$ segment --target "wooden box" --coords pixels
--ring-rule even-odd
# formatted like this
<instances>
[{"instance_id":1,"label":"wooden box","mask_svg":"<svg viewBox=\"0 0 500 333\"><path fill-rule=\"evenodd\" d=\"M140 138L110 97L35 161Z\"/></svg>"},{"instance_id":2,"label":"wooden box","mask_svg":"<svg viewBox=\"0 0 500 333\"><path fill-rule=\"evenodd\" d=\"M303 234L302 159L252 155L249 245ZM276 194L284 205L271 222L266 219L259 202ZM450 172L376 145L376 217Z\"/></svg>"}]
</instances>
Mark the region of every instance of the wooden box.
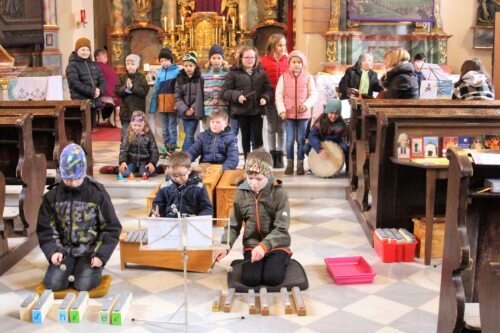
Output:
<instances>
[{"instance_id":1,"label":"wooden box","mask_svg":"<svg viewBox=\"0 0 500 333\"><path fill-rule=\"evenodd\" d=\"M443 254L444 245L445 219L444 217L438 217L434 219L433 228L432 235L433 233L432 246L432 258L442 258ZM414 236L418 239L418 243L416 249L416 258L425 258L425 246L426 224L425 218L413 218L412 220L414 224Z\"/></svg>"},{"instance_id":2,"label":"wooden box","mask_svg":"<svg viewBox=\"0 0 500 333\"><path fill-rule=\"evenodd\" d=\"M245 170L241 169L235 170L225 170L218 184L216 190L216 197L217 201L216 208L216 218L230 218L230 212L232 208L237 186L240 181L244 179L245 175Z\"/></svg>"},{"instance_id":3,"label":"wooden box","mask_svg":"<svg viewBox=\"0 0 500 333\"><path fill-rule=\"evenodd\" d=\"M123 231L120 236L120 254L121 270L124 270L129 263L148 266L172 269L181 270L183 269L183 259L181 250L140 250L140 243L137 239L133 242L125 242L125 239L128 233ZM200 272L206 273L212 264L212 250L193 250L187 252L189 258L188 262L187 271Z\"/></svg>"},{"instance_id":4,"label":"wooden box","mask_svg":"<svg viewBox=\"0 0 500 333\"><path fill-rule=\"evenodd\" d=\"M208 164L200 164L201 171L200 176L203 180L204 185L207 189L208 194L214 208L215 213L215 199L214 201L216 186L222 175L222 165ZM147 197L147 203L146 212L148 217L152 210L152 204L157 193L161 185L158 185Z\"/></svg>"}]
</instances>

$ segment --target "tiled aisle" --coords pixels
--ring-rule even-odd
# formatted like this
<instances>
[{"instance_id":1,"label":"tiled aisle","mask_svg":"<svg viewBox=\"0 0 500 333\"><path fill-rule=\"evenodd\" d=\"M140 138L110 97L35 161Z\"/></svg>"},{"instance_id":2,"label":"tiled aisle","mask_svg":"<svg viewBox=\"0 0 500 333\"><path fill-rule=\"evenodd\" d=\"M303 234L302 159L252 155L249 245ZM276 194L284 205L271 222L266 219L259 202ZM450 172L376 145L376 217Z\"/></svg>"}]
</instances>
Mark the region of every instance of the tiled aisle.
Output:
<instances>
[{"instance_id":1,"label":"tiled aisle","mask_svg":"<svg viewBox=\"0 0 500 333\"><path fill-rule=\"evenodd\" d=\"M227 292L225 268L229 262L241 256L241 245L235 247L219 266L215 267L213 274L189 273L189 298L192 322L204 319L223 321L189 327L189 332L370 332L436 332L441 265L426 267L421 263L383 264L368 243L347 202L344 198L342 186L332 186L333 198L290 199L292 222L290 229L294 256L305 267L311 287L303 293L308 313L306 317L283 314L283 307L278 295L270 295L271 316L249 315L245 297L238 294L233 306L233 314L211 313L211 303L215 289L220 288ZM0 278L0 332L7 332L103 332L149 332L182 331L178 326L150 324L129 321L134 317L152 320L166 320L183 300L182 272L151 269L128 269L120 272L119 259L119 249L117 249L107 266L106 273L113 276L111 291L131 290L133 294L132 309L122 328L106 326L96 323L101 300L97 299L91 300L89 310L82 324L59 324L56 320L56 307L54 306L47 320L41 325L18 321L18 308L24 296L43 278L47 263L40 250L36 249ZM325 268L322 258L361 255L378 271L374 284L340 286L333 283ZM135 229L137 218L144 216L145 199L128 199L114 198L113 202L126 231ZM116 149L103 147L109 145L99 143L94 146L96 154L96 164L113 160ZM292 177L287 181L305 184L317 182L314 176ZM346 178L321 181L339 184L347 185ZM242 314L246 315L244 320L223 320Z\"/></svg>"}]
</instances>

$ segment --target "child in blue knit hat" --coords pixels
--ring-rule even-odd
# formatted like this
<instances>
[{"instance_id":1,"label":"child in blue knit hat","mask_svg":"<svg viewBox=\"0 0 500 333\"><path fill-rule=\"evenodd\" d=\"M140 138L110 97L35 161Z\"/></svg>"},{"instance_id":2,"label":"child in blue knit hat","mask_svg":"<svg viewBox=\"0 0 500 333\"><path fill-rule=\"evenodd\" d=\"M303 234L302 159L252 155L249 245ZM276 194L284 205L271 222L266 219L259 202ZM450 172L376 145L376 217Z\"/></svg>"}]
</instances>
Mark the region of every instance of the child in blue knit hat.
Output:
<instances>
[{"instance_id":1,"label":"child in blue knit hat","mask_svg":"<svg viewBox=\"0 0 500 333\"><path fill-rule=\"evenodd\" d=\"M68 288L71 282L76 290L89 290L98 286L101 278L103 267L111 256L118 242L120 233L122 228L108 194L102 185L86 175L87 162L84 150L78 145L70 144L63 149L60 158L60 165L59 169L62 182L52 185L44 196L39 212L37 224L37 234L40 247L50 264L44 279L45 288L56 291Z\"/></svg>"}]
</instances>

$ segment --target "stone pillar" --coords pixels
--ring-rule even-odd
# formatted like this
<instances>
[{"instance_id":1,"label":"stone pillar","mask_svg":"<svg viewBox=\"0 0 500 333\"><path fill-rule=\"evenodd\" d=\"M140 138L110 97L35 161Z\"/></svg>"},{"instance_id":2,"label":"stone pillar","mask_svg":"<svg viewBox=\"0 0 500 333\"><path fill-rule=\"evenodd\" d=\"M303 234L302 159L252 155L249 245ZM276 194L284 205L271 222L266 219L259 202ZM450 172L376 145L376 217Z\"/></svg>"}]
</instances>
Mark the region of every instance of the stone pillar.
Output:
<instances>
[{"instance_id":1,"label":"stone pillar","mask_svg":"<svg viewBox=\"0 0 500 333\"><path fill-rule=\"evenodd\" d=\"M329 28L328 32L337 32L339 31L340 23L340 0L331 0L331 15L329 24Z\"/></svg>"},{"instance_id":2,"label":"stone pillar","mask_svg":"<svg viewBox=\"0 0 500 333\"><path fill-rule=\"evenodd\" d=\"M245 31L248 30L248 0L240 0L239 3L239 15L240 25L240 29Z\"/></svg>"},{"instance_id":3,"label":"stone pillar","mask_svg":"<svg viewBox=\"0 0 500 333\"><path fill-rule=\"evenodd\" d=\"M43 7L44 25L46 25L50 24L50 9L49 0L43 0Z\"/></svg>"},{"instance_id":4,"label":"stone pillar","mask_svg":"<svg viewBox=\"0 0 500 333\"><path fill-rule=\"evenodd\" d=\"M48 1L50 10L49 24L53 25L57 25L57 19L56 8L56 4L55 0L50 0Z\"/></svg>"},{"instance_id":5,"label":"stone pillar","mask_svg":"<svg viewBox=\"0 0 500 333\"><path fill-rule=\"evenodd\" d=\"M440 14L441 0L434 0L434 25L432 31L434 33L444 33L443 28L443 24L442 19Z\"/></svg>"},{"instance_id":6,"label":"stone pillar","mask_svg":"<svg viewBox=\"0 0 500 333\"><path fill-rule=\"evenodd\" d=\"M41 53L41 66L48 67L58 67L57 75L62 73L62 54L59 48L59 32L60 28L57 26L56 13L56 7L55 0L43 0L44 20L43 32L44 38L44 47Z\"/></svg>"},{"instance_id":7,"label":"stone pillar","mask_svg":"<svg viewBox=\"0 0 500 333\"><path fill-rule=\"evenodd\" d=\"M295 45L294 49L305 50L306 48L306 39L304 34L303 25L303 9L304 1L302 0L296 0L295 5L295 37L296 35ZM294 32L289 32L292 33Z\"/></svg>"},{"instance_id":8,"label":"stone pillar","mask_svg":"<svg viewBox=\"0 0 500 333\"><path fill-rule=\"evenodd\" d=\"M113 0L113 6L114 28L113 33L118 35L123 34L123 16L122 11L123 13L123 8L122 1L120 0Z\"/></svg>"}]
</instances>

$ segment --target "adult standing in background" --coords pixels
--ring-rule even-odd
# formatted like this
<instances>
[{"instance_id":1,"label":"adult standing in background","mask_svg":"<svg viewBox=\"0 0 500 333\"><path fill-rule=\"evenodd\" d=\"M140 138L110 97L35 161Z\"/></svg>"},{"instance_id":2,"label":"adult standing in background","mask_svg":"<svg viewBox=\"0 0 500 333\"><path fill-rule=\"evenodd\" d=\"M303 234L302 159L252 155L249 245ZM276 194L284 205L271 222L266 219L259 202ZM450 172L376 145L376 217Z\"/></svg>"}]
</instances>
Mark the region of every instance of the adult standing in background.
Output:
<instances>
[{"instance_id":1,"label":"adult standing in background","mask_svg":"<svg viewBox=\"0 0 500 333\"><path fill-rule=\"evenodd\" d=\"M347 99L351 97L366 96L373 97L373 92L379 92L383 90L383 88L380 83L377 73L373 69L373 55L368 52L363 52L359 57L355 65L347 69L339 84L340 93L341 93L340 99Z\"/></svg>"},{"instance_id":2,"label":"adult standing in background","mask_svg":"<svg viewBox=\"0 0 500 333\"><path fill-rule=\"evenodd\" d=\"M385 55L385 65L387 69L387 73L382 78L382 83L386 89L384 97L386 99L419 99L418 80L414 70L413 65L410 61L410 56L407 50L400 48L393 50L389 50Z\"/></svg>"}]
</instances>

